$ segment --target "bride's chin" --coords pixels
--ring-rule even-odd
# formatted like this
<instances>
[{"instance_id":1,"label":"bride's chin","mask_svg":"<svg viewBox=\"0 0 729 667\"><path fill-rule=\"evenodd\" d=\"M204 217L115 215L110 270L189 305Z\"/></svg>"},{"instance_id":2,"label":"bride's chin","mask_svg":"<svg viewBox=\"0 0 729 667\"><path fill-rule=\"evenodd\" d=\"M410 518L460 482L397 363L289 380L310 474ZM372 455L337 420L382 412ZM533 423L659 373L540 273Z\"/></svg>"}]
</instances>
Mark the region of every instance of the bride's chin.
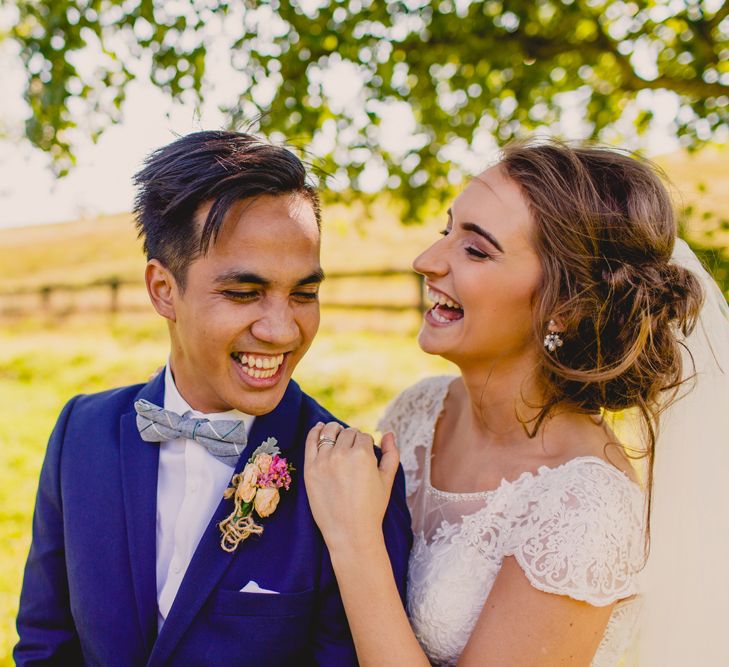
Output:
<instances>
[{"instance_id":1,"label":"bride's chin","mask_svg":"<svg viewBox=\"0 0 729 667\"><path fill-rule=\"evenodd\" d=\"M443 344L443 341L436 341L430 336L426 330L421 330L417 339L419 345L423 352L433 355L441 356L448 358L449 347Z\"/></svg>"}]
</instances>

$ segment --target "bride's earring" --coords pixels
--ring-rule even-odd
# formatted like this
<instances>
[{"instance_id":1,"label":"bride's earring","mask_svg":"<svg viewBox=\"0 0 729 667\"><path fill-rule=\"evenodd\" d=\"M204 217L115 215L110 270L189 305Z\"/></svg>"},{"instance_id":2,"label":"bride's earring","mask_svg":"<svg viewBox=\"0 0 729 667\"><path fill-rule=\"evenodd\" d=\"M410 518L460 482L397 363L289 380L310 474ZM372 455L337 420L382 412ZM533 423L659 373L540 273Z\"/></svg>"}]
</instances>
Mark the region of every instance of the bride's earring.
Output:
<instances>
[{"instance_id":1,"label":"bride's earring","mask_svg":"<svg viewBox=\"0 0 729 667\"><path fill-rule=\"evenodd\" d=\"M551 353L554 353L558 348L563 346L563 340L559 331L556 330L557 325L554 320L550 320L548 324L548 332L545 336L543 344L546 349Z\"/></svg>"}]
</instances>

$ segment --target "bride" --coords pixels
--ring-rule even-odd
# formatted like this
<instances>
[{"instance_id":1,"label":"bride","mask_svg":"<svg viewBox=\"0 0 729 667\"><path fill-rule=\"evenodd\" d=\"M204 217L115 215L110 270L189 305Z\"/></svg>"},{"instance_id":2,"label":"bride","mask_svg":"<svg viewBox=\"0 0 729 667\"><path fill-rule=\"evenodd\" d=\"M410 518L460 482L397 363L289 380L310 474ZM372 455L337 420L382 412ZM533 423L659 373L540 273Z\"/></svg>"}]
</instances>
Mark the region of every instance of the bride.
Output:
<instances>
[{"instance_id":1,"label":"bride","mask_svg":"<svg viewBox=\"0 0 729 667\"><path fill-rule=\"evenodd\" d=\"M455 362L460 376L427 378L406 390L391 403L382 420L382 457L378 468L370 435L332 423L315 427L308 437L305 476L312 511L328 545L360 661L364 665L447 665L615 667L633 642L643 596L641 578L652 541L646 604L655 620L662 613L681 618L667 638L648 631L654 645L643 647L644 665L722 664L708 648L707 661L691 659L707 649L694 631L701 623L664 591L678 588L667 575L681 558L671 542L672 523L698 504L701 482L681 478L681 467L662 460L662 442L672 436L659 429L659 414L672 404L717 405L715 414L726 412L726 382L713 383L716 359L693 353L689 335L710 304L719 332L711 352L729 359L725 303L690 251L676 242L676 224L668 192L649 165L614 149L571 147L553 141L517 143L506 148L499 163L474 179L453 203L443 236L413 262L424 277L433 307L426 313L418 340L423 350ZM381 523L399 461L399 446L415 538L410 559L406 615L389 568ZM642 445L619 441L603 413L636 412L642 424ZM661 482L671 476L690 491L680 497ZM684 445L671 443L673 462ZM692 568L700 570L701 552L695 552ZM706 373L710 392L699 392ZM674 246L686 256L673 262Z\"/></svg>"}]
</instances>

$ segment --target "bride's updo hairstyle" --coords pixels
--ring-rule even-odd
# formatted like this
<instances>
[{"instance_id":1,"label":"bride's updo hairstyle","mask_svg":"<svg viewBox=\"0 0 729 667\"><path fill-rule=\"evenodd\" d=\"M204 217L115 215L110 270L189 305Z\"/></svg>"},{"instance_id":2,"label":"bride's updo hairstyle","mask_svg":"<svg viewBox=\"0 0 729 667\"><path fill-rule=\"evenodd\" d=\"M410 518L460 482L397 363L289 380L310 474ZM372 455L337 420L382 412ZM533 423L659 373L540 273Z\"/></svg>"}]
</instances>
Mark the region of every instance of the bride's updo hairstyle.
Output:
<instances>
[{"instance_id":1,"label":"bride's updo hairstyle","mask_svg":"<svg viewBox=\"0 0 729 667\"><path fill-rule=\"evenodd\" d=\"M680 334L687 335L695 324L703 297L700 283L692 273L670 262L678 227L670 195L652 164L625 152L603 147L574 147L552 140L517 142L505 147L501 164L507 175L521 187L535 221L534 243L541 261L542 277L534 302L534 333L541 344L551 318L563 325L563 345L551 352L540 345L542 356L541 370L547 398L536 422L535 430L558 404L591 414L637 408L642 415L649 432L647 456L651 470L658 414L681 383L683 373Z\"/></svg>"}]
</instances>

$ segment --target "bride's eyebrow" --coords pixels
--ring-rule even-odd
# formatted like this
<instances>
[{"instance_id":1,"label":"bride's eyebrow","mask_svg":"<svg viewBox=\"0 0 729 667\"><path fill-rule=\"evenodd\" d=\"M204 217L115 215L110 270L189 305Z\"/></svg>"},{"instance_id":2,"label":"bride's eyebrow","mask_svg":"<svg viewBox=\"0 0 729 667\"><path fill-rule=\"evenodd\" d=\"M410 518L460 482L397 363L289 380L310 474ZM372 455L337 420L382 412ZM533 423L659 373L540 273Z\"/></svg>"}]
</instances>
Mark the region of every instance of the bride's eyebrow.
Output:
<instances>
[{"instance_id":1,"label":"bride's eyebrow","mask_svg":"<svg viewBox=\"0 0 729 667\"><path fill-rule=\"evenodd\" d=\"M462 222L460 225L461 229L475 233L481 236L502 253L504 253L503 247L501 245L497 240L489 231L474 223L470 222ZM453 223L452 209L448 209L448 214L449 222Z\"/></svg>"},{"instance_id":2,"label":"bride's eyebrow","mask_svg":"<svg viewBox=\"0 0 729 667\"><path fill-rule=\"evenodd\" d=\"M476 224L471 222L463 222L460 226L465 231L469 231L477 234L481 236L489 242L502 253L504 252L503 248L493 235L490 232Z\"/></svg>"}]
</instances>

